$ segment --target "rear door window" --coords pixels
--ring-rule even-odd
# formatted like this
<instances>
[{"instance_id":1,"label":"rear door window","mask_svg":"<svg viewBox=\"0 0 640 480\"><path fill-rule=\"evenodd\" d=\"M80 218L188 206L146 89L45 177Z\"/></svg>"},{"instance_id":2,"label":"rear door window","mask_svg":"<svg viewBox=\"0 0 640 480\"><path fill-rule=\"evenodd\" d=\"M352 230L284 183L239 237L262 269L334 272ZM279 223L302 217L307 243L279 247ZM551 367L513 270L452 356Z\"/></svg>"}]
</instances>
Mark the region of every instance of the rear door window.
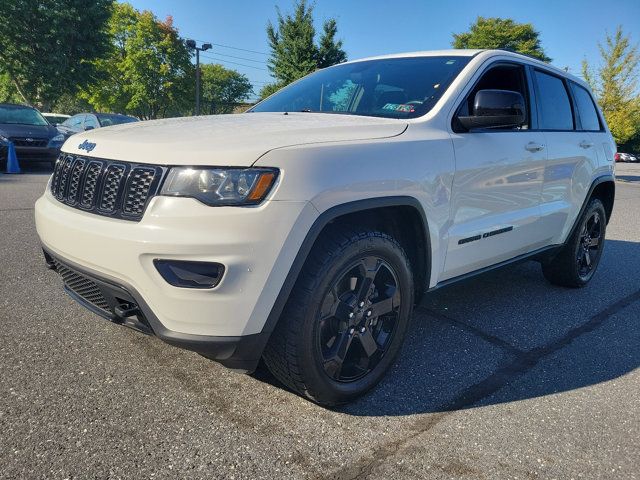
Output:
<instances>
[{"instance_id":1,"label":"rear door window","mask_svg":"<svg viewBox=\"0 0 640 480\"><path fill-rule=\"evenodd\" d=\"M558 77L536 70L535 77L538 89L539 121L539 128L545 130L554 130L569 131L574 129L574 123L570 100L563 80Z\"/></svg>"},{"instance_id":2,"label":"rear door window","mask_svg":"<svg viewBox=\"0 0 640 480\"><path fill-rule=\"evenodd\" d=\"M598 114L592 98L590 94L587 90L571 81L570 84L574 97L582 129L590 131L597 131L601 130L601 127Z\"/></svg>"}]
</instances>

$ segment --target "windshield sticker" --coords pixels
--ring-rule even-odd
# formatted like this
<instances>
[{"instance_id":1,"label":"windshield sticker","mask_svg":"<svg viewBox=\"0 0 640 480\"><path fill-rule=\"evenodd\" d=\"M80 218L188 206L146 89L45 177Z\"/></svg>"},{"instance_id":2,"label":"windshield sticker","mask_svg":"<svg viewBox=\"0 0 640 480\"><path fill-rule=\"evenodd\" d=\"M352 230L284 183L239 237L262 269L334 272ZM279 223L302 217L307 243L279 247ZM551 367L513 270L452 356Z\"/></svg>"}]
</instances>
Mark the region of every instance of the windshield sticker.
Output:
<instances>
[{"instance_id":1,"label":"windshield sticker","mask_svg":"<svg viewBox=\"0 0 640 480\"><path fill-rule=\"evenodd\" d=\"M399 112L406 113L411 113L415 112L415 110L414 105L407 104L403 104L387 103L381 108L384 110Z\"/></svg>"},{"instance_id":2,"label":"windshield sticker","mask_svg":"<svg viewBox=\"0 0 640 480\"><path fill-rule=\"evenodd\" d=\"M415 112L415 110L414 105L406 104L399 104L395 110L395 111L407 113L411 113Z\"/></svg>"}]
</instances>

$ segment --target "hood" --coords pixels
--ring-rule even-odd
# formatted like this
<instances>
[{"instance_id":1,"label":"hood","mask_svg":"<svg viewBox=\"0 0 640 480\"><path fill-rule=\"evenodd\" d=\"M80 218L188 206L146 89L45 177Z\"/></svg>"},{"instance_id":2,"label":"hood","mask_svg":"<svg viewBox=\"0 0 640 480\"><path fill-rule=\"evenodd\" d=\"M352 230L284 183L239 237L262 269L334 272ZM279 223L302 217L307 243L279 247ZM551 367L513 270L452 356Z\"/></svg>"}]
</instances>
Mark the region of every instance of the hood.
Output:
<instances>
[{"instance_id":1,"label":"hood","mask_svg":"<svg viewBox=\"0 0 640 480\"><path fill-rule=\"evenodd\" d=\"M8 137L22 137L45 138L49 139L58 134L56 128L51 125L32 125L12 124L0 123L0 135Z\"/></svg>"},{"instance_id":2,"label":"hood","mask_svg":"<svg viewBox=\"0 0 640 480\"><path fill-rule=\"evenodd\" d=\"M408 125L401 120L331 114L305 113L247 113L167 119L132 123L83 132L75 135L65 142L62 150L69 153L132 162L177 165L249 166L265 153L276 148L313 143L376 139L400 135Z\"/></svg>"}]
</instances>

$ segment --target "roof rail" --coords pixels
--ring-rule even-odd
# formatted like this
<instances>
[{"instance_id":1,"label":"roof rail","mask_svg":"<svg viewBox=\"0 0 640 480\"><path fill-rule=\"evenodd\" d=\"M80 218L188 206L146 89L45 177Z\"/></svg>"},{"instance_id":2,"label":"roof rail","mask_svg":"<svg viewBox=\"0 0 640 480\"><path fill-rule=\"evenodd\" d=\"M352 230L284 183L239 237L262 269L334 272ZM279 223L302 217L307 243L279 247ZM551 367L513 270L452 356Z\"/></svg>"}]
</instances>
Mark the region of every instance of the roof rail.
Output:
<instances>
[{"instance_id":1,"label":"roof rail","mask_svg":"<svg viewBox=\"0 0 640 480\"><path fill-rule=\"evenodd\" d=\"M541 59L529 54L525 54L512 49L504 48L496 48L492 49L488 49L490 50L494 50L503 51L516 54L535 60L539 61L543 63L548 63L541 60Z\"/></svg>"}]
</instances>

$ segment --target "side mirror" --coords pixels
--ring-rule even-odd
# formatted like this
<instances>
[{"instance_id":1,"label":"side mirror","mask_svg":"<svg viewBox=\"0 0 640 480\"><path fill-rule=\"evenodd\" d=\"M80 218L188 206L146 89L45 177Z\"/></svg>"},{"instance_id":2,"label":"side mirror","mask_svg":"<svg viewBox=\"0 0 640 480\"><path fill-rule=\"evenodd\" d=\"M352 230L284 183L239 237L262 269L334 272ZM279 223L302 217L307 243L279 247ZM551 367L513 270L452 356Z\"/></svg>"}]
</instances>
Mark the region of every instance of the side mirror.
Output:
<instances>
[{"instance_id":1,"label":"side mirror","mask_svg":"<svg viewBox=\"0 0 640 480\"><path fill-rule=\"evenodd\" d=\"M518 92L504 90L489 89L478 91L475 96L473 107L473 114L470 116L458 116L457 118L461 125L468 130L476 129L491 128L517 127L523 125L526 121L526 108L523 96Z\"/></svg>"},{"instance_id":2,"label":"side mirror","mask_svg":"<svg viewBox=\"0 0 640 480\"><path fill-rule=\"evenodd\" d=\"M87 126L85 127L84 128L85 131L93 130L95 128L92 126Z\"/></svg>"}]
</instances>

